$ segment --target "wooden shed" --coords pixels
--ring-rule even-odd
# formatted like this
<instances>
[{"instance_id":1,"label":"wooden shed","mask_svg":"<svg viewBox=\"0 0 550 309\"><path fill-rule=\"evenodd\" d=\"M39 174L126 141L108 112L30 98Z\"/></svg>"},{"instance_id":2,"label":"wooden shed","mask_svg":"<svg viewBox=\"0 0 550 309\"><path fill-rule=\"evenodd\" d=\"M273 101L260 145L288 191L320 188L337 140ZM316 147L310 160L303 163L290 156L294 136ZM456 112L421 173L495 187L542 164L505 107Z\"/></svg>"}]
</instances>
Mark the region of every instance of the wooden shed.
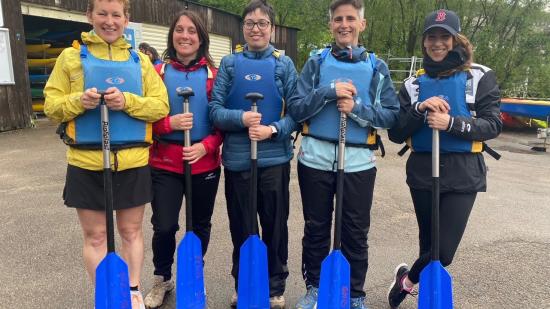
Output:
<instances>
[{"instance_id":1,"label":"wooden shed","mask_svg":"<svg viewBox=\"0 0 550 309\"><path fill-rule=\"evenodd\" d=\"M32 123L33 109L38 113L43 105L42 89L53 66L57 54L74 40L80 38L80 33L91 29L85 16L87 1L83 0L0 0L3 16L3 25L0 25L0 39L5 32L9 35L9 42L11 57L9 61L13 68L13 83L3 83L0 74L0 131L29 127ZM130 18L131 22L125 34L127 39L136 49L140 42L147 42L162 53L166 47L166 40L169 24L177 13L182 10L191 10L197 12L206 22L211 41L210 51L217 65L223 56L231 52L234 46L244 42L241 32L242 21L240 16L191 1L167 0L131 0ZM295 61L297 56L297 29L283 26L276 26L276 31L272 43ZM0 40L0 64L2 64L2 44Z\"/></svg>"}]
</instances>

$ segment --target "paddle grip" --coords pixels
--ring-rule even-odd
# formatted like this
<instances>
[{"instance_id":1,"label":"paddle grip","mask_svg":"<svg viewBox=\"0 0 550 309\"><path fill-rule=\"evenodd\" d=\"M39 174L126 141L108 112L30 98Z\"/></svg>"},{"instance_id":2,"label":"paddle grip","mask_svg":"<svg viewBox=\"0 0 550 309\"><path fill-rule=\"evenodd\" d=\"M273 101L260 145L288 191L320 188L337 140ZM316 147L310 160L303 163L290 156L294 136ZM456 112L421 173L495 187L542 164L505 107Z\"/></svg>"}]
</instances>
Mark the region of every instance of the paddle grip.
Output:
<instances>
[{"instance_id":1,"label":"paddle grip","mask_svg":"<svg viewBox=\"0 0 550 309\"><path fill-rule=\"evenodd\" d=\"M251 139L251 154L250 187L250 212L251 210L249 227L250 235L258 234L257 211L257 141ZM256 92L246 93L245 99L251 101L251 112L257 112L258 110L257 102L265 97L261 94Z\"/></svg>"},{"instance_id":2,"label":"paddle grip","mask_svg":"<svg viewBox=\"0 0 550 309\"><path fill-rule=\"evenodd\" d=\"M433 129L432 138L432 216L431 220L432 224L431 231L431 249L430 256L433 261L439 260L439 210L440 194L439 171L439 132L437 129Z\"/></svg>"},{"instance_id":3,"label":"paddle grip","mask_svg":"<svg viewBox=\"0 0 550 309\"><path fill-rule=\"evenodd\" d=\"M339 133L337 174L337 184L336 197L335 218L333 250L340 250L341 244L341 232L342 218L343 196L344 176L345 154L345 145L347 126L347 117L345 113L340 113L340 118Z\"/></svg>"},{"instance_id":4,"label":"paddle grip","mask_svg":"<svg viewBox=\"0 0 550 309\"><path fill-rule=\"evenodd\" d=\"M188 160L184 160L185 189L185 203L186 207L185 211L186 215L186 231L193 231L192 208L192 180L191 165ZM176 89L178 96L184 97L183 104L183 113L189 113L190 109L190 103L189 98L194 95L194 91L189 87ZM190 130L184 130L184 147L190 147L191 145Z\"/></svg>"},{"instance_id":5,"label":"paddle grip","mask_svg":"<svg viewBox=\"0 0 550 309\"><path fill-rule=\"evenodd\" d=\"M109 117L109 112L105 102L105 91L99 91L100 97L101 128L101 130L103 157L103 167L104 189L105 212L106 218L107 240L107 248L109 253L115 251L114 232L113 207L112 175L110 163L110 140Z\"/></svg>"}]
</instances>

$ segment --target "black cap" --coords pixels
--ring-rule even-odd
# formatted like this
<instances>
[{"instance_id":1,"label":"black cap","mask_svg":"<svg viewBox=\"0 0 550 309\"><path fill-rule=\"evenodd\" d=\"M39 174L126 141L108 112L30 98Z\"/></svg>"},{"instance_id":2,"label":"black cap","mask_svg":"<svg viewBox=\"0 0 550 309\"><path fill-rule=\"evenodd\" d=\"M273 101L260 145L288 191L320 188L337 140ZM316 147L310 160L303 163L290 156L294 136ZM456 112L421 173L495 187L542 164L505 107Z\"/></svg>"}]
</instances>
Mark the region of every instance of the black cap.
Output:
<instances>
[{"instance_id":1,"label":"black cap","mask_svg":"<svg viewBox=\"0 0 550 309\"><path fill-rule=\"evenodd\" d=\"M424 29L423 33L425 33L429 30L433 28L443 28L449 32L453 35L455 35L461 31L460 20L458 16L455 12L449 10L441 9L431 13L426 17L424 25Z\"/></svg>"}]
</instances>

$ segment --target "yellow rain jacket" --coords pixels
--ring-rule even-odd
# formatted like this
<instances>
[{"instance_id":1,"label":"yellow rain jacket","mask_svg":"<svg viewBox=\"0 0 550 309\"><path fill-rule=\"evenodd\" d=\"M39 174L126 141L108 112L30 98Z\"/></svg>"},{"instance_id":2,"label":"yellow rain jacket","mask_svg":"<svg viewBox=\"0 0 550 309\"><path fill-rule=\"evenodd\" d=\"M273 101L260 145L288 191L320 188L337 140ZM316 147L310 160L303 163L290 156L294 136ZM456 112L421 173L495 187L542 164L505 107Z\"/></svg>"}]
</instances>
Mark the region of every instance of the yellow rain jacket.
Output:
<instances>
[{"instance_id":1,"label":"yellow rain jacket","mask_svg":"<svg viewBox=\"0 0 550 309\"><path fill-rule=\"evenodd\" d=\"M84 91L84 80L80 57L80 46L75 46L64 50L58 58L56 64L44 89L45 102L44 111L49 118L60 123L69 121L86 111L79 100ZM146 55L139 53L142 72L143 97L124 91L125 103L124 111L133 117L149 122L154 122L166 116L169 111L168 95L162 80L156 72ZM130 56L128 49L130 45L122 38L109 45L92 31L88 33L82 33L82 40L88 47L89 52L98 58L117 61L126 61ZM67 154L68 164L89 170L98 171L103 169L102 150L85 150L68 147ZM135 147L117 151L117 171L119 171L148 165L149 153L148 147ZM111 165L114 165L114 156L111 152Z\"/></svg>"}]
</instances>

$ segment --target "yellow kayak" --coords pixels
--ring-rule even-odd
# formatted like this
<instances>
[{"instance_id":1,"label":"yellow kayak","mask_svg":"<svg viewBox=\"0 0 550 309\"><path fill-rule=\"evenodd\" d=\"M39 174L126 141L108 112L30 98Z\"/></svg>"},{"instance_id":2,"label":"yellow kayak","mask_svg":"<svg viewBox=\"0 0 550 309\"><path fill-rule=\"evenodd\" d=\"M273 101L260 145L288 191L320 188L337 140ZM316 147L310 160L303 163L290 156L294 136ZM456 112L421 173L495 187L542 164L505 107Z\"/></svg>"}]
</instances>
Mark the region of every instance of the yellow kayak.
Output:
<instances>
[{"instance_id":1,"label":"yellow kayak","mask_svg":"<svg viewBox=\"0 0 550 309\"><path fill-rule=\"evenodd\" d=\"M32 53L41 52L51 47L51 44L27 44L26 47L26 51Z\"/></svg>"},{"instance_id":2,"label":"yellow kayak","mask_svg":"<svg viewBox=\"0 0 550 309\"><path fill-rule=\"evenodd\" d=\"M54 66L57 59L58 58L48 58L46 59L27 59L28 66L31 68L50 67L50 68Z\"/></svg>"},{"instance_id":3,"label":"yellow kayak","mask_svg":"<svg viewBox=\"0 0 550 309\"><path fill-rule=\"evenodd\" d=\"M50 47L45 50L46 54L56 56L60 54L63 50L67 48L68 47Z\"/></svg>"},{"instance_id":4,"label":"yellow kayak","mask_svg":"<svg viewBox=\"0 0 550 309\"><path fill-rule=\"evenodd\" d=\"M33 100L32 103L32 108L33 112L43 112L44 110L44 100Z\"/></svg>"}]
</instances>

